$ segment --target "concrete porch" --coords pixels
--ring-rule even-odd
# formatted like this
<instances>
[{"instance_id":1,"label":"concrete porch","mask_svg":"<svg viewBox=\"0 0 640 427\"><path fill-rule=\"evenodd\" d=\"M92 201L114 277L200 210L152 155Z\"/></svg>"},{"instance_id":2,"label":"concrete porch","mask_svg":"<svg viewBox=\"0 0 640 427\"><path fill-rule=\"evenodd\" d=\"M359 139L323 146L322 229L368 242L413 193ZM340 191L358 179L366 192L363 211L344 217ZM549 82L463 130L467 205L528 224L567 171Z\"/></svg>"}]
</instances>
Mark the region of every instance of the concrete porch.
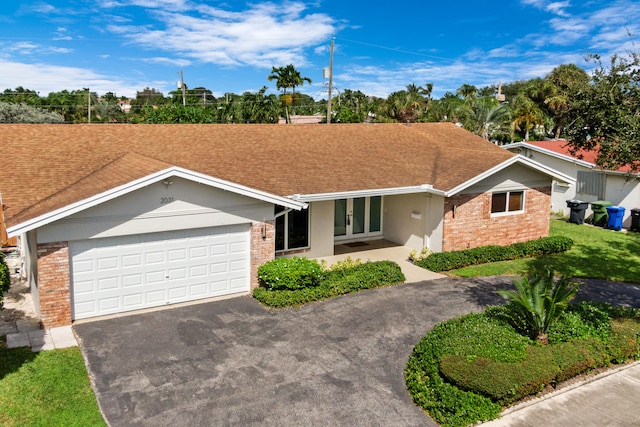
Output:
<instances>
[{"instance_id":1,"label":"concrete porch","mask_svg":"<svg viewBox=\"0 0 640 427\"><path fill-rule=\"evenodd\" d=\"M445 277L446 276L429 271L415 265L409 261L409 255L412 249L408 247L402 246L386 240L377 240L350 242L334 246L334 255L330 256L315 258L319 261L326 261L328 265L347 259L349 256L352 260L359 259L364 262L369 261L382 261L386 260L396 262L401 268L406 278L406 283L418 282L437 279Z\"/></svg>"}]
</instances>

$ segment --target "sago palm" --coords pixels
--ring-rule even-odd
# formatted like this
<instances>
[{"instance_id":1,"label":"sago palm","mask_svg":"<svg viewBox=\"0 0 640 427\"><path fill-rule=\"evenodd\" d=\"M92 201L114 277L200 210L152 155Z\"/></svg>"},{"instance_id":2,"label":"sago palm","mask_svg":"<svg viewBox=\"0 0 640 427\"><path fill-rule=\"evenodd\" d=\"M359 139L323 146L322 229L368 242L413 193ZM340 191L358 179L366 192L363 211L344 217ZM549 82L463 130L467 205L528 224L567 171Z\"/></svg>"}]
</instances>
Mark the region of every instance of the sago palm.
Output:
<instances>
[{"instance_id":1,"label":"sago palm","mask_svg":"<svg viewBox=\"0 0 640 427\"><path fill-rule=\"evenodd\" d=\"M544 273L535 273L520 280L514 280L515 290L499 290L499 294L514 304L527 327L531 338L542 344L548 344L548 338L547 334L550 327L562 314L578 291L578 284L570 279L562 277L556 281L553 271L548 270Z\"/></svg>"}]
</instances>

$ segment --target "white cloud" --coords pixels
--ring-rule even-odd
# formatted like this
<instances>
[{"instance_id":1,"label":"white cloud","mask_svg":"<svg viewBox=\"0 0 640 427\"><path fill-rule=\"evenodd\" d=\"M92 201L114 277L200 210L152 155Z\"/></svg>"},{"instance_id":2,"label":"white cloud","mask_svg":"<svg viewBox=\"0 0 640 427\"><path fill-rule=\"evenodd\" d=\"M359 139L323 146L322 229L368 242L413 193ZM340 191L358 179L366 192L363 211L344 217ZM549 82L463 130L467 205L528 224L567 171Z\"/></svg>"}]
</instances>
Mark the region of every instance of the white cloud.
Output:
<instances>
[{"instance_id":1,"label":"white cloud","mask_svg":"<svg viewBox=\"0 0 640 427\"><path fill-rule=\"evenodd\" d=\"M192 62L188 60L172 58L168 57L153 57L151 58L142 58L141 60L144 62L150 63L170 65L178 67L185 67L190 66Z\"/></svg>"},{"instance_id":2,"label":"white cloud","mask_svg":"<svg viewBox=\"0 0 640 427\"><path fill-rule=\"evenodd\" d=\"M0 87L7 88L14 88L20 86L39 92L41 96L45 96L49 93L65 90L70 91L88 87L93 91L102 94L108 92L115 92L119 96L131 96L135 97L136 91L145 86L149 86L149 82L125 82L118 77L99 74L91 70L75 67L56 66L44 63L28 64L0 59L0 67L3 71L0 75ZM166 86L167 82L155 86Z\"/></svg>"},{"instance_id":3,"label":"white cloud","mask_svg":"<svg viewBox=\"0 0 640 427\"><path fill-rule=\"evenodd\" d=\"M197 7L201 15L197 17L186 14L157 9L154 13L163 28L113 24L108 26L109 30L128 39L129 43L167 52L173 52L197 62L210 63L227 66L248 65L262 67L292 63L299 67L307 63L306 49L313 47L326 40L337 30L337 23L330 16L320 13L304 13L307 8L302 2L293 2L282 5L267 3L252 6L248 9L240 12L231 12L207 6ZM181 1L168 1L162 2L176 9L187 6ZM135 0L134 4L143 5L152 3L145 0Z\"/></svg>"}]
</instances>

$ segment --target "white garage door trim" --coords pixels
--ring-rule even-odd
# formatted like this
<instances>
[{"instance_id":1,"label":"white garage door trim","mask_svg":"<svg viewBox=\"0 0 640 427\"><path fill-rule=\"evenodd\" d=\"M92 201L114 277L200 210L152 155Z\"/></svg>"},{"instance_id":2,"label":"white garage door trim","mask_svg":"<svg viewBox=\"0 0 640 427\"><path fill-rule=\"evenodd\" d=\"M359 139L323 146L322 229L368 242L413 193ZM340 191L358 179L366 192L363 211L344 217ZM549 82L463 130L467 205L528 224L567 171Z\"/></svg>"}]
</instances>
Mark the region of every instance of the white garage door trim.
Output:
<instances>
[{"instance_id":1,"label":"white garage door trim","mask_svg":"<svg viewBox=\"0 0 640 427\"><path fill-rule=\"evenodd\" d=\"M72 316L74 320L147 308L250 291L250 224L243 225L226 226L143 234L76 241L70 243L72 302Z\"/></svg>"}]
</instances>

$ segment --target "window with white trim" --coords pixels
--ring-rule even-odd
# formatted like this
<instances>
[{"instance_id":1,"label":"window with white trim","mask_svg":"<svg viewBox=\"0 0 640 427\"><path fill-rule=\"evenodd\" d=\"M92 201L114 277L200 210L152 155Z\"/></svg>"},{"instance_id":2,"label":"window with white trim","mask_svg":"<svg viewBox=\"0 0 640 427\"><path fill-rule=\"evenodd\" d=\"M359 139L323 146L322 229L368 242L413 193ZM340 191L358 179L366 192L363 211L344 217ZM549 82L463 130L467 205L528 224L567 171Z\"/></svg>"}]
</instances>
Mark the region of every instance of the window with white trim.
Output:
<instances>
[{"instance_id":1,"label":"window with white trim","mask_svg":"<svg viewBox=\"0 0 640 427\"><path fill-rule=\"evenodd\" d=\"M521 191L513 191L494 193L492 194L491 213L492 214L511 213L524 211L524 191L520 190Z\"/></svg>"},{"instance_id":2,"label":"window with white trim","mask_svg":"<svg viewBox=\"0 0 640 427\"><path fill-rule=\"evenodd\" d=\"M295 210L286 210L281 206L275 206L275 212L276 216L275 223L275 251L283 251L297 249L301 249L309 247L309 209Z\"/></svg>"}]
</instances>

